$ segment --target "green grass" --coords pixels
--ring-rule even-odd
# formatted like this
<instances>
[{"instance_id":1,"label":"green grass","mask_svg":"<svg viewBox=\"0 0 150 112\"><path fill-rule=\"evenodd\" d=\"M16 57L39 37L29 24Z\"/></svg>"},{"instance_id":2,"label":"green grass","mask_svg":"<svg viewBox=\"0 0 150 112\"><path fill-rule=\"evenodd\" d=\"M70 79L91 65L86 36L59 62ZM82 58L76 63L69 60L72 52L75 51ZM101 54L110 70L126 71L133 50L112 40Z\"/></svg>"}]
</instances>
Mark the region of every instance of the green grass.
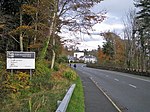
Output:
<instances>
[{"instance_id":1,"label":"green grass","mask_svg":"<svg viewBox=\"0 0 150 112\"><path fill-rule=\"evenodd\" d=\"M76 83L76 86L72 96L69 104L66 112L85 112L84 97L83 88L80 78L78 77L75 83Z\"/></svg>"},{"instance_id":2,"label":"green grass","mask_svg":"<svg viewBox=\"0 0 150 112\"><path fill-rule=\"evenodd\" d=\"M33 75L32 80L29 81L29 85L27 82L27 86L29 86L30 87L26 89L18 88L18 84L23 84L21 83L29 80L26 79L25 81L21 81L17 80L16 76L19 76L15 74L12 77L14 78L9 78L11 83L6 83L7 84L0 83L0 112L55 112L55 111L57 107L57 101L62 99L64 96L71 83L71 81L61 76L62 72L62 71L55 74L53 77L55 76L55 80L53 79L52 78L52 73L47 66L40 64L40 67L37 69L38 75ZM11 87L16 88L17 88L17 92L13 92L9 90L12 90ZM43 69L44 71L45 69L44 74L39 75L41 74ZM10 88L10 89L8 88L9 86ZM0 80L1 82L1 78ZM7 95L6 93L7 91Z\"/></svg>"},{"instance_id":3,"label":"green grass","mask_svg":"<svg viewBox=\"0 0 150 112\"><path fill-rule=\"evenodd\" d=\"M4 82L10 82L8 83L0 83L0 112L54 112L57 108L57 102L58 100L62 100L66 93L66 91L70 86L73 82L77 84L69 107L67 112L84 112L84 100L82 84L80 78L77 76L76 78L76 73L70 68L65 67L67 66L60 66L60 67L59 71L50 71L47 66L40 64L38 69L37 70L38 74L34 74L32 78L32 80L26 79L25 81L19 80L17 79L22 79L22 76L25 80L24 76L25 76L22 72L20 75L16 75L10 76L14 78L9 78ZM29 80L29 83L25 83L28 88L24 89L25 88L19 88L20 86L18 88L18 84L22 85L22 82L28 82ZM64 78L63 73L69 73L70 76L65 77ZM11 89L15 90L15 88L17 88L17 92L10 91ZM6 71L7 76L9 72Z\"/></svg>"}]
</instances>

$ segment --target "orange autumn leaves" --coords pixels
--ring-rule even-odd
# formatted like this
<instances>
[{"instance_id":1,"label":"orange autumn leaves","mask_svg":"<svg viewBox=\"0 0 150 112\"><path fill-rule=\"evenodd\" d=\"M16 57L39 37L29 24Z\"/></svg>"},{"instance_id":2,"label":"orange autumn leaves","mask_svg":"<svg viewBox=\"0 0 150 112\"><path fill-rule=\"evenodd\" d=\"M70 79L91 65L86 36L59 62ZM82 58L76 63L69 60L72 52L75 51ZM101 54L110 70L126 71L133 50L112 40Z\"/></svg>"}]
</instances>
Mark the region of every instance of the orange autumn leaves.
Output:
<instances>
[{"instance_id":1,"label":"orange autumn leaves","mask_svg":"<svg viewBox=\"0 0 150 112\"><path fill-rule=\"evenodd\" d=\"M109 56L108 56L105 54L103 52L101 48L99 48L98 51L98 59L100 63L102 63L107 60L109 60Z\"/></svg>"},{"instance_id":2,"label":"orange autumn leaves","mask_svg":"<svg viewBox=\"0 0 150 112\"><path fill-rule=\"evenodd\" d=\"M110 32L105 32L107 33L103 33L103 36L106 41L103 46L103 48L100 48L99 46L98 51L98 59L100 64L104 64L105 62L114 63L117 65L122 65L124 63L125 59L125 47L124 40L122 40L119 36L114 33Z\"/></svg>"}]
</instances>

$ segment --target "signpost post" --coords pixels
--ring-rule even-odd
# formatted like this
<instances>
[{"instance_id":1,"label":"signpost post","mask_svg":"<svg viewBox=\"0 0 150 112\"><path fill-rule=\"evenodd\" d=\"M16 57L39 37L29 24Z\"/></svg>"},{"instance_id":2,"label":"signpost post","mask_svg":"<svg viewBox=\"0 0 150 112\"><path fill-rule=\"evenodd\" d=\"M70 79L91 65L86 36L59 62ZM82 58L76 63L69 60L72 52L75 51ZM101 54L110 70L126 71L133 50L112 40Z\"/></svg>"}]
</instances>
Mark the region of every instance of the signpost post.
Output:
<instances>
[{"instance_id":1,"label":"signpost post","mask_svg":"<svg viewBox=\"0 0 150 112\"><path fill-rule=\"evenodd\" d=\"M9 70L13 71L13 69L30 69L30 79L32 76L32 69L35 69L35 52L26 52L12 51L7 51L7 69L11 69Z\"/></svg>"}]
</instances>

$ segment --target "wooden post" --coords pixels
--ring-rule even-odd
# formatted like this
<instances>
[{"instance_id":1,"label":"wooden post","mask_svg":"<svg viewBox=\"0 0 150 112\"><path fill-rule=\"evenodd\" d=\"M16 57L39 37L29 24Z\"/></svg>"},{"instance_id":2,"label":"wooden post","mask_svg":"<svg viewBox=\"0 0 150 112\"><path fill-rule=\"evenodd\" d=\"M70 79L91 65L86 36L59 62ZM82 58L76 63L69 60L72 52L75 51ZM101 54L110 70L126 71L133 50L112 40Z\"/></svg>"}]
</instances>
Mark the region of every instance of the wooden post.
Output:
<instances>
[{"instance_id":1,"label":"wooden post","mask_svg":"<svg viewBox=\"0 0 150 112\"><path fill-rule=\"evenodd\" d=\"M11 69L11 75L13 75L13 69Z\"/></svg>"},{"instance_id":2,"label":"wooden post","mask_svg":"<svg viewBox=\"0 0 150 112\"><path fill-rule=\"evenodd\" d=\"M30 69L30 81L32 78L32 69Z\"/></svg>"}]
</instances>

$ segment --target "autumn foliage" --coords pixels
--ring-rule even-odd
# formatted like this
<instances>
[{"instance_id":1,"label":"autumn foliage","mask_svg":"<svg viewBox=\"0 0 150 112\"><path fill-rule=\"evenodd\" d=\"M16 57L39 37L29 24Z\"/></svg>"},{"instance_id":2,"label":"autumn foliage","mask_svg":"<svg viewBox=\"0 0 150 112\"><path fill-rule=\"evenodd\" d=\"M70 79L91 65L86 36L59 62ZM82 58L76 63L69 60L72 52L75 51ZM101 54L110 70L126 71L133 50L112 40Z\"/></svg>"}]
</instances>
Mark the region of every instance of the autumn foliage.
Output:
<instances>
[{"instance_id":1,"label":"autumn foliage","mask_svg":"<svg viewBox=\"0 0 150 112\"><path fill-rule=\"evenodd\" d=\"M103 33L103 36L106 41L105 43L104 41L103 48L100 48L99 46L98 51L98 56L99 64L108 65L112 65L110 64L117 66L123 65L125 60L125 47L124 42L119 36L114 33L110 32L105 32L107 33Z\"/></svg>"},{"instance_id":2,"label":"autumn foliage","mask_svg":"<svg viewBox=\"0 0 150 112\"><path fill-rule=\"evenodd\" d=\"M104 53L103 52L101 48L99 46L98 53L98 59L100 64L101 64L105 63L103 62L109 60L110 56L108 56Z\"/></svg>"}]
</instances>

